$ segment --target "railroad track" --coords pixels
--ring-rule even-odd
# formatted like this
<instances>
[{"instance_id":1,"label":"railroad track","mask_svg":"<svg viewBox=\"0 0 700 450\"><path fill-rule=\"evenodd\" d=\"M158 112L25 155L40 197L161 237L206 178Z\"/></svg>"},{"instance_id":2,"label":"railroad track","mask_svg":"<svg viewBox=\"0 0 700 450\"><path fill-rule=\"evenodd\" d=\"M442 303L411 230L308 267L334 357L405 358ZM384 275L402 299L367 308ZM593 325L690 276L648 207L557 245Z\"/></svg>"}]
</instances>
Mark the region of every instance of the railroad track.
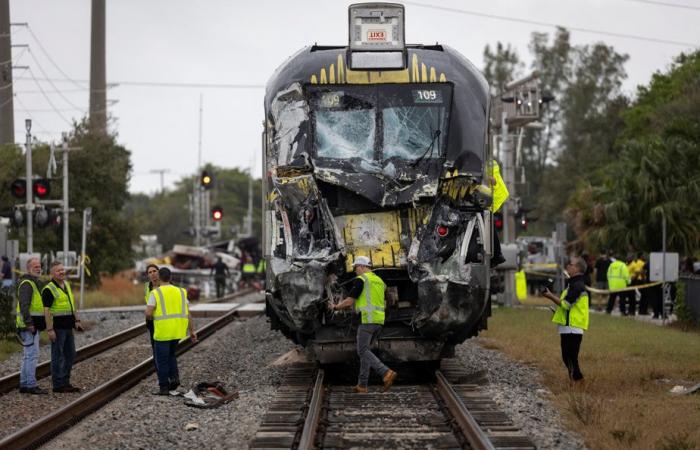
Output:
<instances>
[{"instance_id":1,"label":"railroad track","mask_svg":"<svg viewBox=\"0 0 700 450\"><path fill-rule=\"evenodd\" d=\"M82 395L70 403L30 424L14 433L0 440L0 449L24 449L35 448L69 428L83 418L106 404L126 391L154 372L153 358L151 357L90 391ZM238 315L239 305L226 314L200 328L197 332L199 341L204 340L234 320ZM196 345L188 337L179 343L177 350L178 355L185 353Z\"/></svg>"},{"instance_id":2,"label":"railroad track","mask_svg":"<svg viewBox=\"0 0 700 450\"><path fill-rule=\"evenodd\" d=\"M250 445L250 449L295 449L299 450L349 448L406 448L473 449L477 450L498 449L536 449L534 444L475 384L463 383L464 371L457 365L448 361L435 374L435 379L431 383L396 385L386 393L374 385L369 394L352 394L349 386L337 385L327 380L326 372L311 365L302 365L291 368L283 385L265 417L261 426Z\"/></svg>"},{"instance_id":3,"label":"railroad track","mask_svg":"<svg viewBox=\"0 0 700 450\"><path fill-rule=\"evenodd\" d=\"M78 349L77 348L74 363L86 360L122 344L143 334L146 330L145 324L140 324ZM0 395L9 392L19 387L20 372L15 372L0 378ZM211 303L223 302L235 299L255 292L255 289L244 289L225 296L212 302ZM37 381L50 375L50 360L37 365L36 374Z\"/></svg>"}]
</instances>

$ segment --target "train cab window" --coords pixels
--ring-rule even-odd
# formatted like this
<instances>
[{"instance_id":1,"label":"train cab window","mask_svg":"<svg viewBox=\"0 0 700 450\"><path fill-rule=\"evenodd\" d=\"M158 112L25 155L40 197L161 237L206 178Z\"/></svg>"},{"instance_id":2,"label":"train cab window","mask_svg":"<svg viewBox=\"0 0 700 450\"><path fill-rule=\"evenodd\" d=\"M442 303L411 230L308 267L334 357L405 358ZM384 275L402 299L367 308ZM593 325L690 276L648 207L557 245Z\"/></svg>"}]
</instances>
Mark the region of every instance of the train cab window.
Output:
<instances>
[{"instance_id":1,"label":"train cab window","mask_svg":"<svg viewBox=\"0 0 700 450\"><path fill-rule=\"evenodd\" d=\"M306 93L312 112L315 156L319 158L337 159L392 160L414 161L441 157L444 153L444 146L447 140L447 128L453 86L448 83L425 83L421 84L401 84L306 86Z\"/></svg>"},{"instance_id":2,"label":"train cab window","mask_svg":"<svg viewBox=\"0 0 700 450\"><path fill-rule=\"evenodd\" d=\"M443 143L445 139L446 111L441 107L423 107L402 106L398 107L391 107L383 109L383 158L388 159L395 157L406 160L414 160L418 158L436 158L440 156Z\"/></svg>"}]
</instances>

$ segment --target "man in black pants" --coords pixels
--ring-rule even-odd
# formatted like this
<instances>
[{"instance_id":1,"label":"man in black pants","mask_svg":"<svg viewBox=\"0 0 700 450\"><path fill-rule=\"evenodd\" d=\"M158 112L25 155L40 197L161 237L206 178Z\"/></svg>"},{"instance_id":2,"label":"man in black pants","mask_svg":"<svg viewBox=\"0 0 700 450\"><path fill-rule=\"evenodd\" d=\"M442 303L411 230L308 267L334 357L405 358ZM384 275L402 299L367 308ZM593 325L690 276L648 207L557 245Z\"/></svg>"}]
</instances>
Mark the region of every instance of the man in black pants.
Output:
<instances>
[{"instance_id":1,"label":"man in black pants","mask_svg":"<svg viewBox=\"0 0 700 450\"><path fill-rule=\"evenodd\" d=\"M567 369L571 381L578 382L584 379L579 366L578 357L584 331L588 328L589 318L589 299L583 278L587 266L582 257L572 257L570 261L566 266L566 270L569 275L568 285L559 298L546 289L542 295L559 305L551 321L557 324L561 340L562 359Z\"/></svg>"},{"instance_id":2,"label":"man in black pants","mask_svg":"<svg viewBox=\"0 0 700 450\"><path fill-rule=\"evenodd\" d=\"M222 298L225 294L225 287L227 278L231 276L227 265L223 262L220 256L212 267L210 272L210 276L214 275L215 282L216 286L216 298Z\"/></svg>"}]
</instances>

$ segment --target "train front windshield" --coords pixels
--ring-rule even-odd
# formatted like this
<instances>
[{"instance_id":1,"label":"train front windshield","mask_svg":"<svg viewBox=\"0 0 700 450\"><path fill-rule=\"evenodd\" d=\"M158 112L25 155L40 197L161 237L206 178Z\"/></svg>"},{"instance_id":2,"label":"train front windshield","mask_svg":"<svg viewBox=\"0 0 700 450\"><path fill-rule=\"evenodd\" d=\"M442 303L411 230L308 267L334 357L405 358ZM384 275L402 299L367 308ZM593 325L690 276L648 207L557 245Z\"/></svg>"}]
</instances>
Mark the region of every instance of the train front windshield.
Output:
<instances>
[{"instance_id":1,"label":"train front windshield","mask_svg":"<svg viewBox=\"0 0 700 450\"><path fill-rule=\"evenodd\" d=\"M445 152L452 88L449 83L430 83L426 84L402 84L307 86L307 93L311 107L314 136L314 149L316 158L339 159L359 159L381 161L391 160L414 161L442 157Z\"/></svg>"}]
</instances>

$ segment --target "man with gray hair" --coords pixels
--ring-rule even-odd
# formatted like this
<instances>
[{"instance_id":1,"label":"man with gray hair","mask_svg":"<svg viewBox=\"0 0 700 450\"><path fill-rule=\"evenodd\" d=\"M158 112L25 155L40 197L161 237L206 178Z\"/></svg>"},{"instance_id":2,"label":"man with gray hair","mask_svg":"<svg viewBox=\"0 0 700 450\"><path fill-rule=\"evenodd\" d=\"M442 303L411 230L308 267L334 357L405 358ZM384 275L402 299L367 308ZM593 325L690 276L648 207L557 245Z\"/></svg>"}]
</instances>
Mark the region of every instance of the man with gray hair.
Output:
<instances>
[{"instance_id":1,"label":"man with gray hair","mask_svg":"<svg viewBox=\"0 0 700 450\"><path fill-rule=\"evenodd\" d=\"M589 296L583 278L587 265L583 258L574 255L570 260L565 269L569 275L567 286L558 298L547 289L541 294L558 306L552 319L558 326L558 331L560 335L562 358L568 372L569 377L572 382L580 382L584 379L579 366L578 357L584 331L588 328L589 320Z\"/></svg>"},{"instance_id":2,"label":"man with gray hair","mask_svg":"<svg viewBox=\"0 0 700 450\"><path fill-rule=\"evenodd\" d=\"M30 258L26 264L27 273L23 274L20 278L17 291L18 295L18 300L16 308L16 327L23 349L23 353L20 374L20 380L19 389L20 393L33 394L48 394L37 385L36 371L39 355L39 331L46 329L42 299L40 292L44 285L39 279L41 272L41 264L38 258Z\"/></svg>"}]
</instances>

